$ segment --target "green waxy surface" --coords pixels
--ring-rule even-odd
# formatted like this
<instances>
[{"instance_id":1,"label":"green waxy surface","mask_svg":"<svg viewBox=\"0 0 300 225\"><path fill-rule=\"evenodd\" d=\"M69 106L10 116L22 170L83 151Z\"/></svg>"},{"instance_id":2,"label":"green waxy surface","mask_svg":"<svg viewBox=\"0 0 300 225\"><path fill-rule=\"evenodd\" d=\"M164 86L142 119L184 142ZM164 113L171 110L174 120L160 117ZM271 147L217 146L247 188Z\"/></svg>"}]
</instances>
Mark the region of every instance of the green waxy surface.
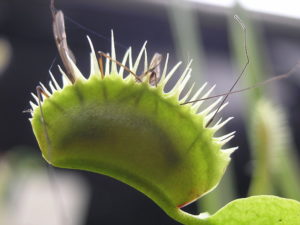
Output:
<instances>
[{"instance_id":1,"label":"green waxy surface","mask_svg":"<svg viewBox=\"0 0 300 225\"><path fill-rule=\"evenodd\" d=\"M209 218L207 221L209 225L300 225L300 203L294 200L276 197L277 196L271 196L255 196L247 198L241 199L236 200L231 202Z\"/></svg>"},{"instance_id":2,"label":"green waxy surface","mask_svg":"<svg viewBox=\"0 0 300 225\"><path fill-rule=\"evenodd\" d=\"M86 170L111 176L128 184L147 195L168 213L172 214L172 210L198 198L215 187L220 180L230 160L229 152L220 151L221 145L213 141L214 129L203 128L203 116L194 114L189 106L180 106L176 98L163 93L161 88L152 87L145 83L137 83L132 79L123 80L120 76L111 75L102 79L93 75L86 81L77 81L74 85L66 86L62 91L56 92L42 103L42 107L45 123L42 123L40 109L36 108L31 121L34 133L37 139L44 158L51 164L58 167Z\"/></svg>"}]
</instances>

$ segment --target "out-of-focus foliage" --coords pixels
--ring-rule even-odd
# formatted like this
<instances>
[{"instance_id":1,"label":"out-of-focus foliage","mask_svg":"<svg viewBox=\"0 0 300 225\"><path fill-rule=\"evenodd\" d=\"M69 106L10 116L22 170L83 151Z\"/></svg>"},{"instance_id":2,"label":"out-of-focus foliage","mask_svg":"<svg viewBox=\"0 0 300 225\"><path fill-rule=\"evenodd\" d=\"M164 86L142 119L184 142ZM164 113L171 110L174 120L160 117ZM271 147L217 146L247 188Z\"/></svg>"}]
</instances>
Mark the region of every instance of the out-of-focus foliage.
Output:
<instances>
[{"instance_id":1,"label":"out-of-focus foliage","mask_svg":"<svg viewBox=\"0 0 300 225\"><path fill-rule=\"evenodd\" d=\"M1 76L9 64L11 59L12 51L11 47L9 43L6 39L2 38L0 38L0 76Z\"/></svg>"}]
</instances>

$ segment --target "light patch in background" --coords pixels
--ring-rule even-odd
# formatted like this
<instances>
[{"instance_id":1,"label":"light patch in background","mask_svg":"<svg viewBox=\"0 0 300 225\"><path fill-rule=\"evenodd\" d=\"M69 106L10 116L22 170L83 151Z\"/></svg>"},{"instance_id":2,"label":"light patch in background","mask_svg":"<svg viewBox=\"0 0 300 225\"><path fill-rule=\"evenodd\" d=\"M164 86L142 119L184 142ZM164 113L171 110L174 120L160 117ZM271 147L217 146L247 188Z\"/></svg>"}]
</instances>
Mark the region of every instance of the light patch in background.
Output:
<instances>
[{"instance_id":1,"label":"light patch in background","mask_svg":"<svg viewBox=\"0 0 300 225\"><path fill-rule=\"evenodd\" d=\"M234 6L235 3L240 3L244 8L252 11L265 13L278 16L282 16L300 19L300 2L296 0L275 1L269 0L241 0L237 1L233 0L187 0L189 1L203 3L208 5L212 5L224 7L230 7Z\"/></svg>"},{"instance_id":2,"label":"light patch in background","mask_svg":"<svg viewBox=\"0 0 300 225\"><path fill-rule=\"evenodd\" d=\"M64 221L64 225L80 225L84 224L89 198L89 190L87 185L82 178L74 174L68 173L55 173L55 180L57 188L60 193L56 193L47 174L41 171L36 172L26 173L21 179L15 180L12 186L13 197L5 207L5 218L2 218L0 225L62 225L62 221ZM61 212L61 207L63 207L64 213ZM57 205L62 203L64 205Z\"/></svg>"},{"instance_id":3,"label":"light patch in background","mask_svg":"<svg viewBox=\"0 0 300 225\"><path fill-rule=\"evenodd\" d=\"M300 2L296 0L275 1L269 0L263 0L265 1L259 0L240 0L239 2L247 9L255 11L262 12L270 14L284 16L288 17L299 18L300 20Z\"/></svg>"},{"instance_id":4,"label":"light patch in background","mask_svg":"<svg viewBox=\"0 0 300 225\"><path fill-rule=\"evenodd\" d=\"M205 4L212 5L220 6L225 7L230 7L234 5L235 1L233 0L186 0L189 1L203 3Z\"/></svg>"}]
</instances>

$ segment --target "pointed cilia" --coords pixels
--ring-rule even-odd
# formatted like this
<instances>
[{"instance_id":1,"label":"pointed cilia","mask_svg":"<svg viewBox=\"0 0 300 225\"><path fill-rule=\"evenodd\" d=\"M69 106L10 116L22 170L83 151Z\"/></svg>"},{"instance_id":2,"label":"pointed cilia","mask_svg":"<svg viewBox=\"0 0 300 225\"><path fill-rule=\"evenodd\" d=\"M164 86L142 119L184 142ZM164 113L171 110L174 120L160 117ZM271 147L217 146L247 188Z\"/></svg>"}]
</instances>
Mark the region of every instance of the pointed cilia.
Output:
<instances>
[{"instance_id":1,"label":"pointed cilia","mask_svg":"<svg viewBox=\"0 0 300 225\"><path fill-rule=\"evenodd\" d=\"M83 76L75 64L75 59L68 47L64 27L63 12L54 10L53 17L55 40L66 71L60 70L62 78L62 86L50 72L51 79L48 88L42 84L37 88L37 95L32 94L35 102L30 102L32 109L31 125L44 158L51 164L58 167L85 170L107 175L115 178L137 189L149 197L165 211L170 216L180 221L179 216L183 213L180 208L192 202L212 190L219 182L223 175L230 160L230 155L236 148L222 149L223 145L233 138L233 132L220 137L215 137L215 133L231 119L220 120L211 127L205 127L215 114L221 98L216 101L206 108L201 108L201 101L186 105L179 105L185 102L208 97L215 87L206 90L206 83L192 95L194 85L188 90L184 96L180 97L191 76L191 61L185 68L175 86L169 91L165 92L165 85L173 76L181 64L181 62L170 68L168 64L169 54L163 61L161 55L156 53L149 63L145 43L142 47L136 59L132 58L132 48L127 50L122 60L117 59L114 42L114 37L112 31L111 50L110 54L99 53L102 59L97 59L91 40L88 38L91 48L91 67L89 76ZM143 64L143 75L136 75L137 71ZM226 105L222 104L221 109Z\"/></svg>"}]
</instances>

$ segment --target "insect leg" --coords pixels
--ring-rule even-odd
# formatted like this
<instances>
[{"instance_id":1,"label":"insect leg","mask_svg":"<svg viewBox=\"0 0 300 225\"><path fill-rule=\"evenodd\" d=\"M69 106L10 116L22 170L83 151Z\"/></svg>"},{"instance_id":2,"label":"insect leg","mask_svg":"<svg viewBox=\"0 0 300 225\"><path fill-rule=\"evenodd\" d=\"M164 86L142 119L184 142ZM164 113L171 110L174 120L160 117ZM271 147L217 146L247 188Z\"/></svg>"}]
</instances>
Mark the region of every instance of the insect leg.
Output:
<instances>
[{"instance_id":1,"label":"insect leg","mask_svg":"<svg viewBox=\"0 0 300 225\"><path fill-rule=\"evenodd\" d=\"M244 34L244 49L246 58L246 62L241 72L236 80L232 86L227 94L219 105L217 109L212 117L207 123L205 126L206 127L208 127L214 119L217 114L222 106L225 102L227 99L229 95L232 91L240 79L243 75L250 62L248 54L247 45L247 37L246 28L242 21L241 20L236 14L234 17L234 18L239 24L241 27Z\"/></svg>"},{"instance_id":2,"label":"insect leg","mask_svg":"<svg viewBox=\"0 0 300 225\"><path fill-rule=\"evenodd\" d=\"M104 78L105 74L104 75L103 63L103 59L101 54L100 53L100 58L98 60L100 71L102 80Z\"/></svg>"},{"instance_id":3,"label":"insect leg","mask_svg":"<svg viewBox=\"0 0 300 225\"><path fill-rule=\"evenodd\" d=\"M241 89L238 90L225 93L211 96L204 98L198 99L191 101L187 101L183 103L179 104L181 105L184 105L194 103L200 101L208 100L211 99L223 96L239 93L250 90L254 88L258 88L259 87L275 81L288 78L290 76L295 72L298 67L300 67L300 62L298 62L295 66L290 69L287 73L279 75L276 76L261 82L259 82L251 86Z\"/></svg>"},{"instance_id":4,"label":"insect leg","mask_svg":"<svg viewBox=\"0 0 300 225\"><path fill-rule=\"evenodd\" d=\"M98 51L98 53L99 55L104 57L107 58L121 67L122 67L131 74L140 82L142 82L142 80L138 77L140 76L138 76L126 66L124 65L120 62L112 58L108 55L100 51Z\"/></svg>"}]
</instances>

